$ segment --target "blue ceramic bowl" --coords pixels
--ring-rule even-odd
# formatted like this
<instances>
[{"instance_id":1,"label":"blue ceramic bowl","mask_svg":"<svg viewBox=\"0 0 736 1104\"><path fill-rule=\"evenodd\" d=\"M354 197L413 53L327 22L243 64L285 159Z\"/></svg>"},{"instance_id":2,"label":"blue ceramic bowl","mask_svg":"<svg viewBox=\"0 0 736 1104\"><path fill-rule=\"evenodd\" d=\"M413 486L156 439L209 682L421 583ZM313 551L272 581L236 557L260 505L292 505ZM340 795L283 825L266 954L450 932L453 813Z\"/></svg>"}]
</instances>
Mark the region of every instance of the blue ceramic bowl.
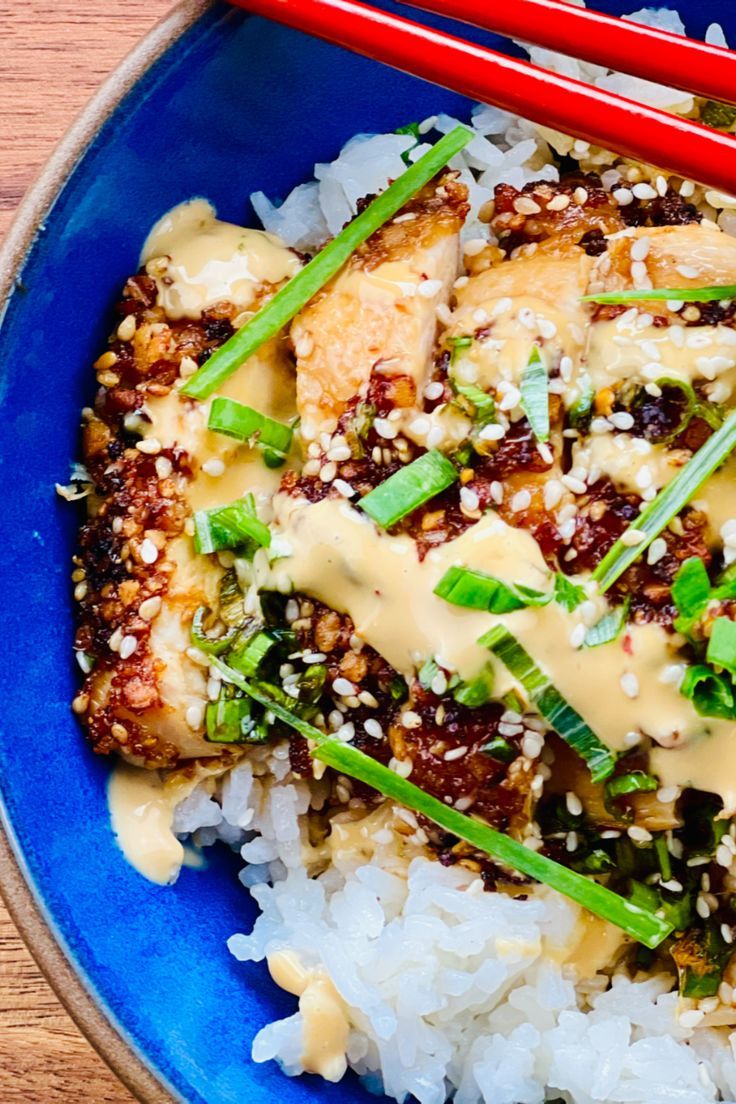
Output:
<instances>
[{"instance_id":1,"label":"blue ceramic bowl","mask_svg":"<svg viewBox=\"0 0 736 1104\"><path fill-rule=\"evenodd\" d=\"M256 188L278 197L309 176L315 161L333 159L343 142L357 131L384 131L442 109L462 117L470 107L462 98L241 12L189 0L139 48L101 92L56 155L26 204L0 263L10 293L0 336L3 449L0 466L0 627L7 651L0 676L2 711L0 774L7 841L2 853L2 886L17 920L50 979L86 1032L139 1097L147 1102L183 1099L194 1104L254 1104L278 1097L287 1102L368 1100L355 1078L330 1087L311 1077L287 1081L274 1064L256 1066L249 1061L250 1040L264 1022L293 1011L294 999L277 990L262 967L238 965L224 947L228 934L250 927L255 909L237 880L234 858L218 848L205 871L185 870L173 889L145 882L121 857L110 830L104 794L109 765L89 752L69 710L77 678L71 655L73 624L69 574L78 517L52 490L78 452L78 413L94 390L90 365L107 334L110 309L125 277L136 269L139 250L149 227L167 208L193 195L208 196L227 220L249 222L253 216L247 197ZM736 34L736 18L721 0L681 3L692 33L701 36L710 20L727 20ZM617 14L636 5L611 1L600 6Z\"/></svg>"}]
</instances>

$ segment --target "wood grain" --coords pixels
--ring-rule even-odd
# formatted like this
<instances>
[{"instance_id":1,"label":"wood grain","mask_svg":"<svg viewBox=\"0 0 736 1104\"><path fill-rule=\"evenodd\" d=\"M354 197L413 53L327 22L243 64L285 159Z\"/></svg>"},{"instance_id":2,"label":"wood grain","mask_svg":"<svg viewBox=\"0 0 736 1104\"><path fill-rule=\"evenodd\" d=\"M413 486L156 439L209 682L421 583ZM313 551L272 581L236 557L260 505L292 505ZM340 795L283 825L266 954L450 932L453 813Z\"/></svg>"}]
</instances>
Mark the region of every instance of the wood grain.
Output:
<instances>
[{"instance_id":1,"label":"wood grain","mask_svg":"<svg viewBox=\"0 0 736 1104\"><path fill-rule=\"evenodd\" d=\"M0 47L0 238L4 235L19 202L54 147L97 86L132 47L174 4L173 0L103 0L97 3L82 3L78 0L0 0L2 43ZM76 1028L41 975L0 902L0 1103L5 1104L132 1104L133 1099Z\"/></svg>"}]
</instances>

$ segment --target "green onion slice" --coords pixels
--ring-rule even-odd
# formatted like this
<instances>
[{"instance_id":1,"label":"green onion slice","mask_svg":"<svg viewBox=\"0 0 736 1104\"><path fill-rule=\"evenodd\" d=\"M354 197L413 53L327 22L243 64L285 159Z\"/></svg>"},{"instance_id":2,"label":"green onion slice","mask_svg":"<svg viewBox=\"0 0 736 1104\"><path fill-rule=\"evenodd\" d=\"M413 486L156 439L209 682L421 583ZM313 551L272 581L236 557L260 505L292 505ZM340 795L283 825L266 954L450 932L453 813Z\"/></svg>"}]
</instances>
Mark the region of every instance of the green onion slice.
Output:
<instances>
[{"instance_id":1,"label":"green onion slice","mask_svg":"<svg viewBox=\"0 0 736 1104\"><path fill-rule=\"evenodd\" d=\"M495 679L492 665L488 663L477 676L468 682L462 683L453 690L453 698L460 704L472 709L479 708L492 700Z\"/></svg>"},{"instance_id":2,"label":"green onion slice","mask_svg":"<svg viewBox=\"0 0 736 1104\"><path fill-rule=\"evenodd\" d=\"M443 491L458 479L458 472L452 462L436 449L432 449L400 469L360 500L357 505L382 527L389 528L423 504Z\"/></svg>"},{"instance_id":3,"label":"green onion slice","mask_svg":"<svg viewBox=\"0 0 736 1104\"><path fill-rule=\"evenodd\" d=\"M256 517L255 501L252 494L247 494L244 498L229 505L214 509L197 511L194 515L194 540L196 552L206 554L251 544L269 548L271 540L270 532L267 526Z\"/></svg>"},{"instance_id":4,"label":"green onion slice","mask_svg":"<svg viewBox=\"0 0 736 1104\"><path fill-rule=\"evenodd\" d=\"M446 343L452 351L450 358L450 365L454 365L462 350L469 348L472 346L474 340L472 336L467 335L446 338Z\"/></svg>"},{"instance_id":5,"label":"green onion slice","mask_svg":"<svg viewBox=\"0 0 736 1104\"><path fill-rule=\"evenodd\" d=\"M707 649L706 658L709 663L717 667L722 668L732 674L736 674L736 623L725 617L717 617L713 623Z\"/></svg>"},{"instance_id":6,"label":"green onion slice","mask_svg":"<svg viewBox=\"0 0 736 1104\"><path fill-rule=\"evenodd\" d=\"M253 742L252 736L256 727L256 723L251 714L252 704L249 698L238 698L236 699L221 699L207 704L205 717L206 729L206 741L217 743L234 743Z\"/></svg>"},{"instance_id":7,"label":"green onion slice","mask_svg":"<svg viewBox=\"0 0 736 1104\"><path fill-rule=\"evenodd\" d=\"M279 641L268 631L259 631L252 636L240 647L233 648L228 657L228 663L234 668L247 676L252 677L257 675L262 664L268 654Z\"/></svg>"},{"instance_id":8,"label":"green onion slice","mask_svg":"<svg viewBox=\"0 0 736 1104\"><path fill-rule=\"evenodd\" d=\"M313 743L312 754L331 767L370 786L382 794L427 817L449 832L510 867L556 890L595 914L621 928L628 934L650 948L658 946L672 931L672 926L652 912L632 904L603 886L526 847L482 822L448 806L353 746L324 733L273 700L259 687L248 682L216 658L212 662L226 678L274 713L280 719Z\"/></svg>"},{"instance_id":9,"label":"green onion slice","mask_svg":"<svg viewBox=\"0 0 736 1104\"><path fill-rule=\"evenodd\" d=\"M546 674L539 668L523 647L507 629L500 625L494 627L479 639L479 644L490 649L501 661L522 686L541 715L545 717L551 727L587 762L593 781L601 781L610 776L615 766L615 756L553 685Z\"/></svg>"},{"instance_id":10,"label":"green onion slice","mask_svg":"<svg viewBox=\"0 0 736 1104\"><path fill-rule=\"evenodd\" d=\"M704 302L736 299L736 285L725 285L696 288L644 289L630 289L598 293L581 297L581 301L612 305L616 305L644 301Z\"/></svg>"},{"instance_id":11,"label":"green onion slice","mask_svg":"<svg viewBox=\"0 0 736 1104\"><path fill-rule=\"evenodd\" d=\"M626 532L638 531L642 538L635 544L627 544L623 538L619 538L593 571L592 577L598 584L599 591L603 592L609 588L632 563L648 548L651 543L693 497L712 474L726 459L736 445L736 411L734 411L681 469L667 486L663 488L653 500L645 505L641 512Z\"/></svg>"},{"instance_id":12,"label":"green onion slice","mask_svg":"<svg viewBox=\"0 0 736 1104\"><path fill-rule=\"evenodd\" d=\"M552 596L522 585L509 583L484 573L459 566L452 566L444 574L434 589L434 593L448 602L461 607L481 610L496 614L510 612L532 606L543 606L550 602Z\"/></svg>"},{"instance_id":13,"label":"green onion slice","mask_svg":"<svg viewBox=\"0 0 736 1104\"><path fill-rule=\"evenodd\" d=\"M548 382L547 369L538 347L534 346L531 352L528 363L522 374L520 388L521 396L520 405L526 416L536 439L541 442L548 442L550 429L549 414Z\"/></svg>"},{"instance_id":14,"label":"green onion slice","mask_svg":"<svg viewBox=\"0 0 736 1104\"><path fill-rule=\"evenodd\" d=\"M204 630L204 622L211 614L211 610L202 604L195 612L192 623L191 632L192 644L205 654L210 655L219 655L228 650L234 642L238 632L236 627L232 626L220 637L212 637Z\"/></svg>"},{"instance_id":15,"label":"green onion slice","mask_svg":"<svg viewBox=\"0 0 736 1104\"><path fill-rule=\"evenodd\" d=\"M672 598L679 615L674 624L676 631L688 635L703 613L711 597L711 583L703 561L696 555L684 561L679 568L672 584L671 590Z\"/></svg>"},{"instance_id":16,"label":"green onion slice","mask_svg":"<svg viewBox=\"0 0 736 1104\"><path fill-rule=\"evenodd\" d=\"M657 778L642 771L633 771L626 774L619 775L608 780L605 788L607 797L612 798L639 792L653 792L657 790L660 784Z\"/></svg>"},{"instance_id":17,"label":"green onion slice","mask_svg":"<svg viewBox=\"0 0 736 1104\"><path fill-rule=\"evenodd\" d=\"M342 267L359 246L392 217L470 141L473 135L468 129L459 125L438 141L434 147L413 164L360 214L355 218L296 275L270 299L252 319L219 348L182 388L182 393L196 399L205 399L268 340L277 334Z\"/></svg>"},{"instance_id":18,"label":"green onion slice","mask_svg":"<svg viewBox=\"0 0 736 1104\"><path fill-rule=\"evenodd\" d=\"M250 407L228 398L217 397L213 400L208 421L208 429L242 441L253 441L265 449L277 454L280 462L282 456L288 452L293 438L293 428L269 417Z\"/></svg>"},{"instance_id":19,"label":"green onion slice","mask_svg":"<svg viewBox=\"0 0 736 1104\"><path fill-rule=\"evenodd\" d=\"M627 598L623 604L608 612L596 623L587 629L584 638L584 646L589 648L612 642L617 639L626 624L630 606L630 598Z\"/></svg>"},{"instance_id":20,"label":"green onion slice","mask_svg":"<svg viewBox=\"0 0 736 1104\"><path fill-rule=\"evenodd\" d=\"M453 381L453 388L455 392L465 398L474 408L474 421L479 425L485 425L495 419L496 407L493 397L474 384L461 385Z\"/></svg>"},{"instance_id":21,"label":"green onion slice","mask_svg":"<svg viewBox=\"0 0 736 1104\"><path fill-rule=\"evenodd\" d=\"M698 714L707 717L736 718L736 704L733 687L729 679L718 674L705 664L696 664L688 667L680 687L680 693L691 701Z\"/></svg>"}]
</instances>

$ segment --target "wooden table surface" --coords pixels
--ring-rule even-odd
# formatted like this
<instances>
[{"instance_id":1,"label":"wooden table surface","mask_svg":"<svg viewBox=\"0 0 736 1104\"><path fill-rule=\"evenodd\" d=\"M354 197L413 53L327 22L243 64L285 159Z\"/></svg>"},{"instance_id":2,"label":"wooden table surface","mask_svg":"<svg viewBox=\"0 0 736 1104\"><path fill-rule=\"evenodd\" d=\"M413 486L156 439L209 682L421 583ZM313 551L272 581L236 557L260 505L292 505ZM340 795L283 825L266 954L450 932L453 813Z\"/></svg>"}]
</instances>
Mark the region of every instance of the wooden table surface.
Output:
<instances>
[{"instance_id":1,"label":"wooden table surface","mask_svg":"<svg viewBox=\"0 0 736 1104\"><path fill-rule=\"evenodd\" d=\"M0 0L2 39L0 50L0 238L4 235L19 202L53 148L97 86L131 48L174 4L174 0L104 0L86 3L80 0ZM42 977L0 903L0 1104L133 1104L133 1099L78 1031Z\"/></svg>"}]
</instances>

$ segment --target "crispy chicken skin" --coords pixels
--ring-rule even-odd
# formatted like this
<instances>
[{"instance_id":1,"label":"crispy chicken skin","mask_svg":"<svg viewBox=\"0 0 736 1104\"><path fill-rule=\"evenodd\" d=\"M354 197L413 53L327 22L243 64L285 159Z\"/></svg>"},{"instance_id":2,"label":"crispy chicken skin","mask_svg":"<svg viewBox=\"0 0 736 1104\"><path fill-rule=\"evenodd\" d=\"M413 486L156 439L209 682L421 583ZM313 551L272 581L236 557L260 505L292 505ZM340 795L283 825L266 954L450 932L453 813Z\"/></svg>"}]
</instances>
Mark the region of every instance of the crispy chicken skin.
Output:
<instances>
[{"instance_id":1,"label":"crispy chicken skin","mask_svg":"<svg viewBox=\"0 0 736 1104\"><path fill-rule=\"evenodd\" d=\"M404 209L357 250L340 274L303 310L292 325L291 334L297 360L297 400L304 436L309 440L324 428L332 428L351 399L364 394L373 372L410 378L417 393L429 374L437 326L437 306L447 303L460 261L459 233L468 209L466 187L447 174L421 191Z\"/></svg>"},{"instance_id":2,"label":"crispy chicken skin","mask_svg":"<svg viewBox=\"0 0 736 1104\"><path fill-rule=\"evenodd\" d=\"M215 558L197 555L186 524L194 508L225 504L249 490L248 447L206 430L207 409L180 397L175 385L181 371L188 372L233 333L234 305L221 303L196 320L169 321L156 303L156 287L147 275L129 280L118 310L125 323L96 365L100 387L94 409L85 411L82 454L96 489L81 537L74 576L81 613L75 646L95 662L73 707L85 720L93 747L102 754L117 750L133 760L151 767L169 766L182 759L219 754L221 749L204 739L203 713L207 695L207 673L189 651L192 618L199 605L215 607L223 570ZM224 392L244 400L240 387L253 385L254 375L269 381L258 394L265 407L293 412L293 375L284 341L276 341L263 349ZM207 470L207 460L215 460L228 471L216 479Z\"/></svg>"}]
</instances>

